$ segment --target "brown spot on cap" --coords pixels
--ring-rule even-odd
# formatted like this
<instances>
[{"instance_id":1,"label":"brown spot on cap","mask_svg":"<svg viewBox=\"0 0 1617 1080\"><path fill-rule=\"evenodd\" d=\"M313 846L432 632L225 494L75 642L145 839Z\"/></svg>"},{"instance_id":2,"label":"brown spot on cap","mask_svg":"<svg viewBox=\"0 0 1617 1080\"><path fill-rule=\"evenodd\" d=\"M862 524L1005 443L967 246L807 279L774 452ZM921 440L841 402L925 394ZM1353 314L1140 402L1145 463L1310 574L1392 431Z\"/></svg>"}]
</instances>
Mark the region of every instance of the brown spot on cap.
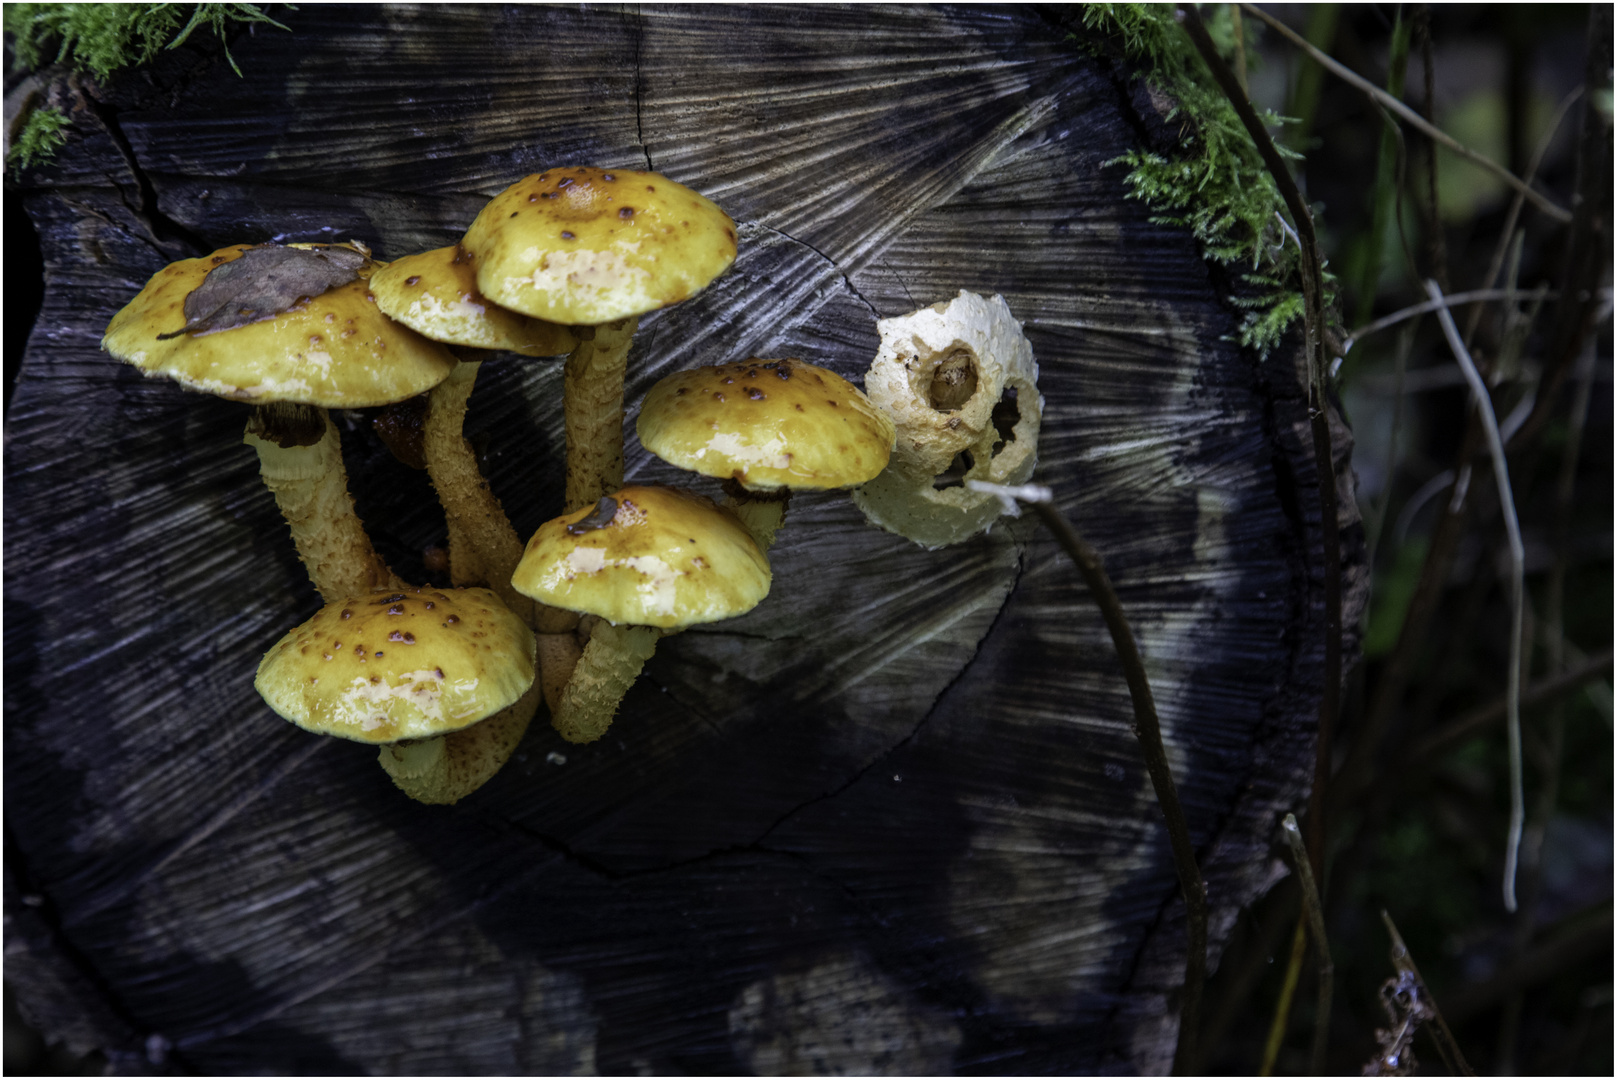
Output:
<instances>
[{"instance_id":1,"label":"brown spot on cap","mask_svg":"<svg viewBox=\"0 0 1617 1080\"><path fill-rule=\"evenodd\" d=\"M621 208L618 213L618 216L623 219L630 219L635 215L635 211L633 207L626 206Z\"/></svg>"}]
</instances>

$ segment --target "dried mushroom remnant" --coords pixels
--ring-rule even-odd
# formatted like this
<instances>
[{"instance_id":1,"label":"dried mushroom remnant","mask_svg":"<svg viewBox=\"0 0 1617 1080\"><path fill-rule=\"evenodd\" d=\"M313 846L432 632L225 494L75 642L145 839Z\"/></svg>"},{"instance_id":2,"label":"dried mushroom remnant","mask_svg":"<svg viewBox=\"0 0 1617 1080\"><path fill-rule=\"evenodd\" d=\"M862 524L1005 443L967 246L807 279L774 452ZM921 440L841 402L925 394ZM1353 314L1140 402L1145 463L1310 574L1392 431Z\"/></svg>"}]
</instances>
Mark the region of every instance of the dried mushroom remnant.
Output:
<instances>
[{"instance_id":1,"label":"dried mushroom remnant","mask_svg":"<svg viewBox=\"0 0 1617 1080\"><path fill-rule=\"evenodd\" d=\"M1037 390L1038 369L1030 345L1002 297L986 298L963 291L954 300L877 323L882 343L864 383L869 399L893 420L898 435L892 458L883 473L853 493L854 500L873 523L932 549L958 542L989 528L1003 510L998 498L965 487L967 478L1001 484L1023 484L1033 473L1043 401Z\"/></svg>"},{"instance_id":2,"label":"dried mushroom remnant","mask_svg":"<svg viewBox=\"0 0 1617 1080\"><path fill-rule=\"evenodd\" d=\"M703 289L733 264L736 254L735 223L709 199L654 172L579 167L553 169L526 177L496 196L479 214L461 242L474 259L479 290L500 306L551 322L578 327L579 343L565 363L564 404L567 446L566 506L569 511L587 507L621 486L623 477L623 386L629 349L640 315L685 300Z\"/></svg>"},{"instance_id":3,"label":"dried mushroom remnant","mask_svg":"<svg viewBox=\"0 0 1617 1080\"><path fill-rule=\"evenodd\" d=\"M381 746L379 761L401 789L422 803L453 803L478 788L504 764L525 731L538 702L533 633L486 589L442 590L421 587L375 592L330 604L282 638L263 658L254 683L258 692L278 714L308 731Z\"/></svg>"},{"instance_id":4,"label":"dried mushroom remnant","mask_svg":"<svg viewBox=\"0 0 1617 1080\"><path fill-rule=\"evenodd\" d=\"M367 286L376 264L361 246L311 245L233 245L205 257L179 261L159 271L108 326L102 348L150 375L170 378L189 388L256 405L244 439L258 451L262 473L292 531L294 541L316 587L329 602L397 582L373 548L353 508L336 431L325 410L391 404L430 390L448 375L456 362L443 347L393 322L378 311Z\"/></svg>"},{"instance_id":5,"label":"dried mushroom remnant","mask_svg":"<svg viewBox=\"0 0 1617 1080\"><path fill-rule=\"evenodd\" d=\"M844 488L862 484L879 474L888 462L895 438L893 423L854 386L833 371L795 359L751 360L678 372L659 381L646 396L636 427L645 449L677 467L724 480L729 503L764 552L769 549L782 522L791 490Z\"/></svg>"},{"instance_id":6,"label":"dried mushroom remnant","mask_svg":"<svg viewBox=\"0 0 1617 1080\"><path fill-rule=\"evenodd\" d=\"M768 592L772 575L767 560L737 518L699 495L666 488L633 485L601 499L598 503L545 523L531 539L513 582L518 590L550 605L600 617L576 666L563 685L549 685L555 668L545 664L545 695L551 706L553 726L570 742L585 743L599 738L610 724L620 702L663 633L740 615L756 606Z\"/></svg>"},{"instance_id":7,"label":"dried mushroom remnant","mask_svg":"<svg viewBox=\"0 0 1617 1080\"><path fill-rule=\"evenodd\" d=\"M445 510L449 541L449 569L455 585L485 585L493 589L512 611L533 625L532 601L513 591L509 580L522 554L522 544L480 470L462 431L466 407L486 350L501 350L527 356L554 356L567 353L577 342L568 328L502 308L479 293L471 257L462 247L450 246L399 259L373 274L371 286L381 312L428 338L456 347L462 359L448 378L431 390L419 429L419 455ZM408 428L411 416L401 407L384 422Z\"/></svg>"}]
</instances>

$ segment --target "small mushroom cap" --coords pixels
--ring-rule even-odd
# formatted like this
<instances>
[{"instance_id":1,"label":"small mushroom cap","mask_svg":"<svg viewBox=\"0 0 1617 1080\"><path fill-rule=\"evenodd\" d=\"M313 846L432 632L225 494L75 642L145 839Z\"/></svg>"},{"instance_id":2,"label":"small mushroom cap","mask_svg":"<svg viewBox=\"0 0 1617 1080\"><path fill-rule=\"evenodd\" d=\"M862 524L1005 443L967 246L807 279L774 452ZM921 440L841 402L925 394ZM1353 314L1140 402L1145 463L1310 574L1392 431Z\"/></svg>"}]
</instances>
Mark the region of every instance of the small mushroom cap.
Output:
<instances>
[{"instance_id":1,"label":"small mushroom cap","mask_svg":"<svg viewBox=\"0 0 1617 1080\"><path fill-rule=\"evenodd\" d=\"M636 427L647 450L676 466L708 476L735 480L745 488L762 491L781 488L824 489L854 486L872 479L886 466L894 444L894 425L857 387L830 370L793 359L753 360L681 371L660 380L646 396Z\"/></svg>"},{"instance_id":2,"label":"small mushroom cap","mask_svg":"<svg viewBox=\"0 0 1617 1080\"><path fill-rule=\"evenodd\" d=\"M371 289L382 312L432 340L460 346L512 352L528 356L554 356L568 353L576 344L572 332L565 327L502 308L477 291L475 270L470 254L457 245L404 257L378 269L371 277Z\"/></svg>"},{"instance_id":3,"label":"small mushroom cap","mask_svg":"<svg viewBox=\"0 0 1617 1080\"><path fill-rule=\"evenodd\" d=\"M596 505L546 522L531 538L511 582L517 591L556 607L598 615L610 621L669 629L735 617L753 608L767 595L772 578L769 564L739 520L702 496L672 488L630 485Z\"/></svg>"},{"instance_id":4,"label":"small mushroom cap","mask_svg":"<svg viewBox=\"0 0 1617 1080\"><path fill-rule=\"evenodd\" d=\"M487 588L443 590L422 587L377 592L329 604L270 648L259 667L254 686L277 714L312 732L376 744L434 736L461 729L496 713L517 701L535 680L535 637Z\"/></svg>"},{"instance_id":5,"label":"small mushroom cap","mask_svg":"<svg viewBox=\"0 0 1617 1080\"><path fill-rule=\"evenodd\" d=\"M475 257L479 289L500 305L548 321L572 325L599 325L668 306L698 293L732 264L736 255L735 223L710 200L654 172L569 166L527 176L495 197L479 214L461 242Z\"/></svg>"},{"instance_id":6,"label":"small mushroom cap","mask_svg":"<svg viewBox=\"0 0 1617 1080\"><path fill-rule=\"evenodd\" d=\"M216 266L235 260L253 245L237 244L201 258L181 260L157 272L135 298L111 320L101 347L151 376L166 376L191 389L252 403L290 402L330 408L356 408L395 403L430 389L445 378L457 363L444 347L385 317L368 290L368 278L379 263L367 262L355 280L294 304L288 311L232 329L182 334L165 341L158 338L185 327L184 300ZM333 245L298 244L293 247L316 248Z\"/></svg>"}]
</instances>

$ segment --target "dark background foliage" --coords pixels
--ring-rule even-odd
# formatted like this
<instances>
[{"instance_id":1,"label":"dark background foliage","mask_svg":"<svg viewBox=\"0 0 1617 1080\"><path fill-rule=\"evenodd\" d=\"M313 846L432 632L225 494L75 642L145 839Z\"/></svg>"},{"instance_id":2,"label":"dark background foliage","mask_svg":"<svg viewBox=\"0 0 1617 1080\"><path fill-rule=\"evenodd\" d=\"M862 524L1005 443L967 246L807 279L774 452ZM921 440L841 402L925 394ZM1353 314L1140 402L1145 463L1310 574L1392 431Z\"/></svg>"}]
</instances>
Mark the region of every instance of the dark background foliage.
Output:
<instances>
[{"instance_id":1,"label":"dark background foliage","mask_svg":"<svg viewBox=\"0 0 1617 1080\"><path fill-rule=\"evenodd\" d=\"M1334 790L1326 918L1337 975L1327 1073L1356 1073L1373 1054L1376 1028L1387 1026L1377 989L1392 973L1381 910L1393 916L1470 1065L1480 1074L1610 1074L1612 1067L1612 710L1609 672L1555 701L1523 709L1527 826L1516 916L1504 911L1500 887L1510 800L1503 715L1426 756L1412 754L1425 738L1504 695L1508 665L1509 591L1505 534L1489 466L1477 461L1461 535L1446 561L1430 620L1400 637L1448 493L1439 476L1456 466L1469 400L1437 321L1429 315L1366 336L1347 351L1336 386L1355 433L1359 501L1377 545L1364 661L1350 674L1337 762L1367 754L1366 785ZM1250 15L1245 21L1253 99L1299 121L1283 138L1307 157L1297 173L1319 221L1345 331L1427 299L1420 280L1433 277L1450 293L1481 288L1510 209L1511 190L1447 151L1438 151L1434 181L1428 142L1404 129L1402 186L1378 184L1378 154L1386 124L1365 94L1327 74ZM1582 101L1550 132L1555 106L1584 83L1591 10L1580 5L1264 6L1354 71L1385 87L1396 21L1429 20L1430 75L1415 25L1403 98L1456 138L1521 175L1546 139L1537 187L1567 207L1577 184ZM1564 632L1563 667L1609 652L1613 617L1610 233L1607 224L1595 287L1605 289L1605 316L1582 349L1593 382L1568 498L1558 495L1558 478L1577 432L1575 387L1564 385L1543 425L1510 455L1509 469L1527 551L1527 687L1550 676L1556 632ZM1213 1072L1248 1073L1262 1060L1290 951L1299 898L1290 880L1252 908L1209 990L1206 1067ZM1502 423L1527 394L1544 391L1558 309L1547 301L1532 321L1507 322L1501 303L1483 307L1472 346ZM1519 288L1565 284L1570 229L1528 209L1520 218ZM1307 1072L1314 999L1313 960L1307 961L1275 1073ZM1366 732L1394 657L1409 667L1408 685L1385 708L1380 738ZM1376 195L1397 192L1395 216L1381 244L1372 237ZM1435 1046L1423 1035L1413 1044L1424 1074L1444 1071ZM1474 308L1455 311L1463 333ZM1396 399L1400 362L1404 367L1402 409Z\"/></svg>"},{"instance_id":2,"label":"dark background foliage","mask_svg":"<svg viewBox=\"0 0 1617 1080\"><path fill-rule=\"evenodd\" d=\"M1401 635L1448 495L1439 478L1457 465L1469 401L1436 321L1427 315L1355 340L1337 376L1341 402L1355 429L1359 499L1376 546L1365 660L1350 672L1337 760L1367 762L1366 783L1334 792L1325 914L1337 971L1328 1072L1356 1074L1375 1051L1376 1028L1386 1026L1378 989L1393 972L1380 911L1391 914L1477 1073L1612 1073L1612 707L1610 670L1523 712L1528 820L1516 915L1505 912L1499 891L1509 802L1504 722L1498 718L1424 756L1412 752L1428 737L1504 694L1508 649L1508 563L1500 511L1487 465L1478 458L1458 539L1428 572L1440 585L1428 618ZM1307 155L1297 174L1315 209L1338 292L1343 332L1426 299L1420 280L1433 277L1450 293L1480 288L1508 219L1511 191L1461 160L1405 130L1390 184L1378 169L1386 123L1364 94L1329 76L1249 15L1242 24L1254 101L1298 120L1282 137ZM1585 96L1551 132L1556 105L1584 82L1591 10L1577 5L1268 5L1267 9L1368 80L1385 86L1396 25L1414 26L1403 98L1457 138L1522 175L1543 141L1538 189L1569 206L1578 183ZM1575 372L1509 461L1526 547L1529 647L1524 687L1610 651L1612 623L1612 341L1610 317L1610 83L1606 87L1606 214L1593 289L1606 291L1604 314L1578 351L1591 389L1581 422ZM1281 992L1299 901L1290 878L1244 915L1209 989L1202 1037L1209 1072L1246 1074L1258 1069ZM1499 302L1481 308L1473 344L1502 419L1542 385L1566 328L1553 300L1534 310L1529 298L1511 319ZM43 289L37 239L10 191L4 205L8 291L5 326L6 401ZM1513 282L1525 293L1568 286L1569 229L1527 208ZM100 1063L51 1052L6 1002L6 1072L95 1072ZM1307 962L1274 1071L1306 1072L1315 994ZM1407 685L1385 705L1373 704L1395 664L1407 665ZM1435 1047L1422 1035L1413 1045L1424 1073L1442 1071ZM1392 197L1392 227L1375 237L1376 198ZM1474 309L1457 311L1463 330Z\"/></svg>"}]
</instances>

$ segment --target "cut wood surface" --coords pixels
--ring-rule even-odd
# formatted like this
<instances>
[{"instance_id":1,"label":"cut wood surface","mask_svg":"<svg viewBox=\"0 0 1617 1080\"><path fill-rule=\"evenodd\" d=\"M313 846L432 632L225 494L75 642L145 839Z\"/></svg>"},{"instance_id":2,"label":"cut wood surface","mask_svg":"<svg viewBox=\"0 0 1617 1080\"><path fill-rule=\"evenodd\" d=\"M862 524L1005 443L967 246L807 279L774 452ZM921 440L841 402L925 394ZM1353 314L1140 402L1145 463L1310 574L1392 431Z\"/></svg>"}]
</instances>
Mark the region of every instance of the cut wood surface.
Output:
<instances>
[{"instance_id":1,"label":"cut wood surface","mask_svg":"<svg viewBox=\"0 0 1617 1080\"><path fill-rule=\"evenodd\" d=\"M320 606L242 436L247 408L146 378L98 350L107 320L165 263L239 241L361 239L385 259L454 243L487 199L522 176L559 163L652 168L714 199L740 226L736 267L698 298L643 318L629 362L627 479L718 489L650 458L632 437L637 402L667 372L751 356L804 358L859 382L877 347L876 321L968 291L1003 295L1033 344L1045 406L1036 476L1103 555L1141 645L1208 885L1215 956L1238 910L1276 880L1275 821L1306 794L1320 689L1323 574L1300 352L1294 342L1264 360L1232 343L1241 311L1185 230L1154 223L1111 161L1132 148L1171 149L1180 127L1124 65L1095 59L1041 11L1006 7L306 7L230 44L244 78L200 40L97 88L63 77L51 92L74 111L77 134L52 166L28 171L20 188L46 253L47 295L7 417L5 451L6 975L27 1015L77 1050L101 1049L119 1071L349 1073L1164 1072L1172 1058L1185 939L1168 841L1129 724L1131 703L1104 625L1063 554L1029 517L936 552L871 527L842 493L796 495L774 550L772 594L749 615L665 638L600 743L565 744L540 714L506 770L458 806L424 807L402 797L365 746L311 736L275 716L251 688L261 653ZM562 510L561 364L500 354L483 365L465 423L521 538ZM424 551L444 541L445 521L426 478L389 458L363 412L335 413L359 514L401 578L429 583ZM1339 442L1351 628L1364 592L1344 433Z\"/></svg>"}]
</instances>

